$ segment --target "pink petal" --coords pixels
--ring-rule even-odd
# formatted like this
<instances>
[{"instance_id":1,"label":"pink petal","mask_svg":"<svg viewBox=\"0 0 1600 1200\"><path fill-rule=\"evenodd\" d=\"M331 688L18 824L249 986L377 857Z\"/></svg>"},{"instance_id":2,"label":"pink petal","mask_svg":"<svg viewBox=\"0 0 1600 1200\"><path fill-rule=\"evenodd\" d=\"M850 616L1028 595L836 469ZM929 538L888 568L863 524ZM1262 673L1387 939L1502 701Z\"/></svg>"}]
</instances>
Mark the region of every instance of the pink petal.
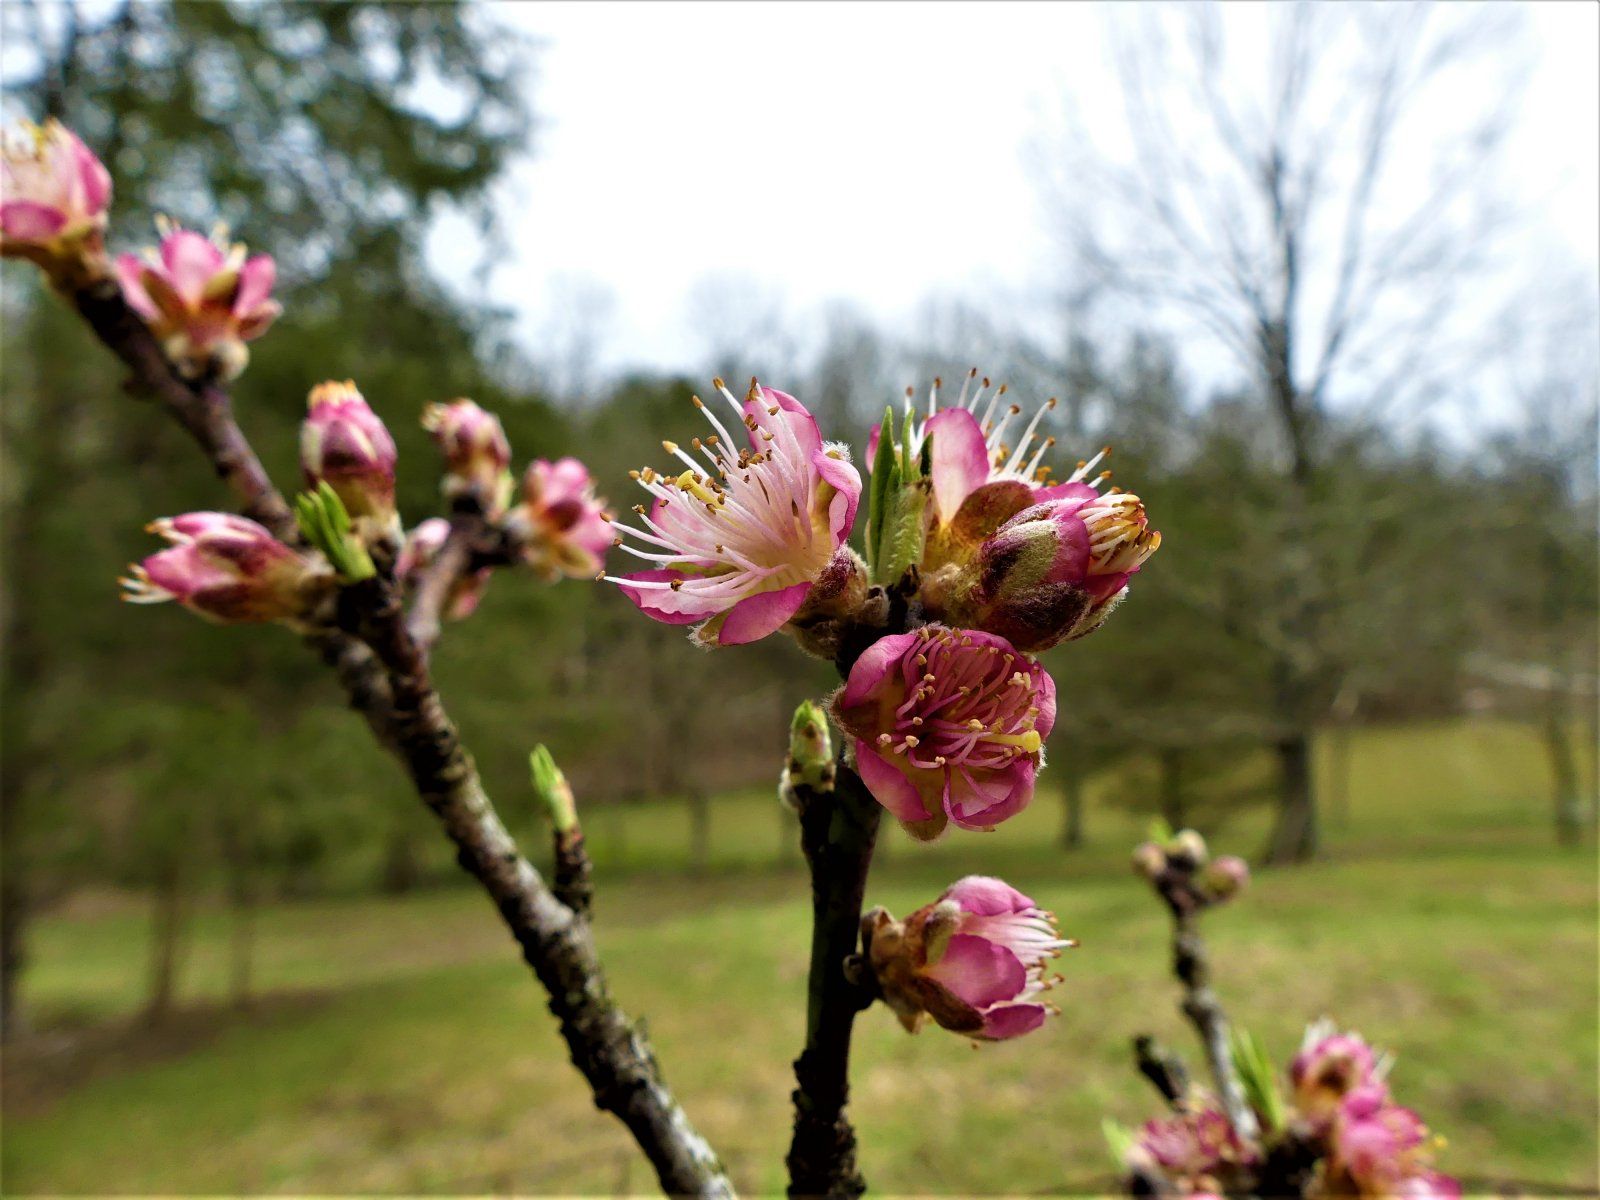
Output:
<instances>
[{"instance_id":1,"label":"pink petal","mask_svg":"<svg viewBox=\"0 0 1600 1200\"><path fill-rule=\"evenodd\" d=\"M1034 489L1034 501L1040 503L1061 499L1077 499L1086 501L1098 498L1098 493L1089 485L1079 482L1069 482L1056 485Z\"/></svg>"},{"instance_id":2,"label":"pink petal","mask_svg":"<svg viewBox=\"0 0 1600 1200\"><path fill-rule=\"evenodd\" d=\"M254 340L263 334L283 311L282 306L276 301L268 300L256 306L252 313L240 319L237 328L238 335L241 340L248 341Z\"/></svg>"},{"instance_id":3,"label":"pink petal","mask_svg":"<svg viewBox=\"0 0 1600 1200\"><path fill-rule=\"evenodd\" d=\"M878 446L881 434L881 424L874 424L870 429L868 438L865 463L869 474L876 459Z\"/></svg>"},{"instance_id":4,"label":"pink petal","mask_svg":"<svg viewBox=\"0 0 1600 1200\"><path fill-rule=\"evenodd\" d=\"M1015 954L1006 946L982 937L958 933L950 938L947 948L937 964L923 969L924 974L940 983L966 1003L980 1010L1016 997L1026 985L1027 975L1025 967Z\"/></svg>"},{"instance_id":5,"label":"pink petal","mask_svg":"<svg viewBox=\"0 0 1600 1200\"><path fill-rule=\"evenodd\" d=\"M744 644L765 637L781 628L803 604L812 586L810 581L775 590L758 593L741 600L730 609L716 639L720 645Z\"/></svg>"},{"instance_id":6,"label":"pink petal","mask_svg":"<svg viewBox=\"0 0 1600 1200\"><path fill-rule=\"evenodd\" d=\"M57 208L30 200L8 200L0 204L0 236L20 242L33 242L46 240L56 235L67 223L66 214Z\"/></svg>"},{"instance_id":7,"label":"pink petal","mask_svg":"<svg viewBox=\"0 0 1600 1200\"><path fill-rule=\"evenodd\" d=\"M931 438L931 475L937 515L942 524L952 521L965 498L987 481L990 469L989 456L983 433L975 417L966 408L940 410L926 423L926 436Z\"/></svg>"},{"instance_id":8,"label":"pink petal","mask_svg":"<svg viewBox=\"0 0 1600 1200\"><path fill-rule=\"evenodd\" d=\"M547 464L541 480L542 498L550 503L571 499L584 499L592 482L586 467L580 460L569 456L561 459L552 464Z\"/></svg>"},{"instance_id":9,"label":"pink petal","mask_svg":"<svg viewBox=\"0 0 1600 1200\"><path fill-rule=\"evenodd\" d=\"M243 318L248 318L267 301L274 286L276 277L275 262L270 255L263 254L250 257L240 268L238 284L233 307L234 315Z\"/></svg>"},{"instance_id":10,"label":"pink petal","mask_svg":"<svg viewBox=\"0 0 1600 1200\"><path fill-rule=\"evenodd\" d=\"M945 892L943 898L953 900L966 912L980 916L989 916L1019 913L1035 907L1032 900L998 878L974 875L961 879Z\"/></svg>"},{"instance_id":11,"label":"pink petal","mask_svg":"<svg viewBox=\"0 0 1600 1200\"><path fill-rule=\"evenodd\" d=\"M873 798L900 821L921 822L931 819L933 814L911 780L903 773L898 764L902 760L881 755L871 743L857 738L855 745L856 770Z\"/></svg>"},{"instance_id":12,"label":"pink petal","mask_svg":"<svg viewBox=\"0 0 1600 1200\"><path fill-rule=\"evenodd\" d=\"M986 1040L1005 1040L1025 1034L1039 1028L1047 1018L1048 1011L1043 1005L1021 1003L995 1006L984 1013L984 1027L979 1036Z\"/></svg>"},{"instance_id":13,"label":"pink petal","mask_svg":"<svg viewBox=\"0 0 1600 1200\"><path fill-rule=\"evenodd\" d=\"M1030 757L1019 757L1003 770L979 777L970 776L959 768L947 768L944 810L956 824L967 829L988 830L1024 809L1032 799L1037 767Z\"/></svg>"},{"instance_id":14,"label":"pink petal","mask_svg":"<svg viewBox=\"0 0 1600 1200\"><path fill-rule=\"evenodd\" d=\"M647 589L631 588L622 582L618 588L646 615L662 623L675 624L691 624L704 620L719 611L717 607L698 600L692 594L666 589ZM656 569L636 573L623 578L643 582L665 582L684 578L683 573L675 570Z\"/></svg>"},{"instance_id":15,"label":"pink petal","mask_svg":"<svg viewBox=\"0 0 1600 1200\"><path fill-rule=\"evenodd\" d=\"M72 145L72 154L77 173L80 193L87 215L96 216L105 210L111 197L112 185L110 174L94 153L74 134L69 133Z\"/></svg>"},{"instance_id":16,"label":"pink petal","mask_svg":"<svg viewBox=\"0 0 1600 1200\"><path fill-rule=\"evenodd\" d=\"M142 280L144 264L136 255L124 253L116 258L116 272L126 302L147 321L156 319L160 313L144 287Z\"/></svg>"},{"instance_id":17,"label":"pink petal","mask_svg":"<svg viewBox=\"0 0 1600 1200\"><path fill-rule=\"evenodd\" d=\"M867 702L891 676L897 663L906 652L919 639L914 632L881 637L859 657L852 666L845 686L836 705L842 709L854 708Z\"/></svg>"},{"instance_id":18,"label":"pink petal","mask_svg":"<svg viewBox=\"0 0 1600 1200\"><path fill-rule=\"evenodd\" d=\"M1052 676L1042 666L1038 666L1034 681L1035 687L1033 703L1040 710L1035 718L1034 728L1040 735L1041 739L1047 738L1054 726L1057 714L1057 701L1056 686Z\"/></svg>"},{"instance_id":19,"label":"pink petal","mask_svg":"<svg viewBox=\"0 0 1600 1200\"><path fill-rule=\"evenodd\" d=\"M806 408L791 395L762 385L759 400L746 399L743 406L746 416L754 419L760 427L773 429L780 423L789 426L797 441L802 455L809 457L822 447L822 439L815 420ZM767 441L751 430L751 445L758 450L764 448ZM780 412L773 414L767 410L777 406Z\"/></svg>"},{"instance_id":20,"label":"pink petal","mask_svg":"<svg viewBox=\"0 0 1600 1200\"><path fill-rule=\"evenodd\" d=\"M160 252L168 280L176 292L191 304L197 303L202 296L207 282L225 264L224 254L207 238L192 230L177 229L162 240Z\"/></svg>"},{"instance_id":21,"label":"pink petal","mask_svg":"<svg viewBox=\"0 0 1600 1200\"><path fill-rule=\"evenodd\" d=\"M837 546L847 538L855 520L862 488L861 477L854 465L820 450L812 455L812 463L823 480L835 489L836 494L830 502L829 511L830 530Z\"/></svg>"}]
</instances>

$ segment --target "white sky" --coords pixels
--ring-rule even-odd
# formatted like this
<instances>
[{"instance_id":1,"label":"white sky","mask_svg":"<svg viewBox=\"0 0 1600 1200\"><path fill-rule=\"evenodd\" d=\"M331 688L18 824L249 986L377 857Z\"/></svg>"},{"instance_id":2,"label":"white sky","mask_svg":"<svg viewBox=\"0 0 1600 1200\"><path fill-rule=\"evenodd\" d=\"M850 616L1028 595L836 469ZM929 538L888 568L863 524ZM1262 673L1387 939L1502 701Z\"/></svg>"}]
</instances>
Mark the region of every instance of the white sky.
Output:
<instances>
[{"instance_id":1,"label":"white sky","mask_svg":"<svg viewBox=\"0 0 1600 1200\"><path fill-rule=\"evenodd\" d=\"M697 366L706 347L685 313L693 281L713 271L754 275L784 291L794 311L846 297L891 326L904 322L920 300L978 290L1025 291L1041 282L1049 247L1023 148L1070 86L1092 123L1096 104L1118 103L1102 58L1102 15L1087 3L924 3L547 3L501 6L498 14L544 39L534 96L542 122L535 157L518 168L501 195L514 249L490 276L493 299L513 306L528 337L558 316L576 281L610 289L618 301L603 347L606 365ZM1595 268L1600 262L1600 6L1558 1L1526 7L1535 64L1506 153L1505 185L1527 210L1540 253Z\"/></svg>"}]
</instances>

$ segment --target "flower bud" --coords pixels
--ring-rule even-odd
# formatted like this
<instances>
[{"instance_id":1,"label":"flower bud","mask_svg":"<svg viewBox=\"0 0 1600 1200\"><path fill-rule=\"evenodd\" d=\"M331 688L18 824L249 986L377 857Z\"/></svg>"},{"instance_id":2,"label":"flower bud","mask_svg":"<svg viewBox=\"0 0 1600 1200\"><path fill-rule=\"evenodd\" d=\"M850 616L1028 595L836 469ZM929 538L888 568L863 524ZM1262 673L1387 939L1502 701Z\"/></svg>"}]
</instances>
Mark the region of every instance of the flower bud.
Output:
<instances>
[{"instance_id":1,"label":"flower bud","mask_svg":"<svg viewBox=\"0 0 1600 1200\"><path fill-rule=\"evenodd\" d=\"M815 792L831 792L834 786L836 771L833 746L826 714L821 706L807 699L798 706L791 721L788 758L779 786L780 799L789 807L799 809L799 800L796 789L803 787Z\"/></svg>"},{"instance_id":2,"label":"flower bud","mask_svg":"<svg viewBox=\"0 0 1600 1200\"><path fill-rule=\"evenodd\" d=\"M1137 846L1131 855L1131 862L1135 873L1153 882L1166 869L1167 863L1166 854L1161 847L1152 842L1144 842Z\"/></svg>"},{"instance_id":3,"label":"flower bud","mask_svg":"<svg viewBox=\"0 0 1600 1200\"><path fill-rule=\"evenodd\" d=\"M1036 1030L1056 1008L1041 998L1059 979L1045 976L1045 966L1076 942L1060 938L1053 915L1038 908L1033 901L994 877L968 876L951 887L933 904L919 909L900 923L880 908L864 917L864 932L869 940L867 957L887 1003L907 1030L916 1033L929 1015L941 1027L982 1040L1003 1040Z\"/></svg>"},{"instance_id":4,"label":"flower bud","mask_svg":"<svg viewBox=\"0 0 1600 1200\"><path fill-rule=\"evenodd\" d=\"M1323 1020L1308 1027L1299 1052L1291 1062L1290 1073L1297 1111L1315 1128L1325 1127L1336 1115L1340 1102L1350 1093L1370 1085L1382 1086L1379 1062L1371 1047L1357 1034L1339 1032L1331 1021Z\"/></svg>"},{"instance_id":5,"label":"flower bud","mask_svg":"<svg viewBox=\"0 0 1600 1200\"><path fill-rule=\"evenodd\" d=\"M1203 836L1193 829L1184 829L1175 834L1169 841L1166 848L1168 855L1172 858L1180 860L1178 864L1193 869L1204 865L1209 860L1209 851Z\"/></svg>"},{"instance_id":6,"label":"flower bud","mask_svg":"<svg viewBox=\"0 0 1600 1200\"><path fill-rule=\"evenodd\" d=\"M523 477L523 501L507 514L505 526L522 541L522 557L542 578L553 581L564 575L580 578L594 577L601 569L604 555L616 536L601 502L595 497L588 469L577 459L569 457L558 461L534 460Z\"/></svg>"},{"instance_id":7,"label":"flower bud","mask_svg":"<svg viewBox=\"0 0 1600 1200\"><path fill-rule=\"evenodd\" d=\"M548 815L557 835L570 834L578 825L574 796L570 785L546 746L539 744L530 755L530 777L535 796Z\"/></svg>"},{"instance_id":8,"label":"flower bud","mask_svg":"<svg viewBox=\"0 0 1600 1200\"><path fill-rule=\"evenodd\" d=\"M109 273L102 242L113 185L105 167L74 133L52 118L41 125L25 121L0 135L0 256L28 258L63 283L103 277Z\"/></svg>"},{"instance_id":9,"label":"flower bud","mask_svg":"<svg viewBox=\"0 0 1600 1200\"><path fill-rule=\"evenodd\" d=\"M129 575L121 580L124 600L136 603L175 601L210 620L222 623L291 621L306 617L333 588L333 576L324 564L297 553L256 522L232 514L199 512L155 521L147 528L173 544L130 568Z\"/></svg>"},{"instance_id":10,"label":"flower bud","mask_svg":"<svg viewBox=\"0 0 1600 1200\"><path fill-rule=\"evenodd\" d=\"M888 600L882 589L873 589L869 584L865 562L853 549L845 545L840 547L818 577L803 603L790 620L790 629L800 647L808 653L831 662L836 659L847 634L860 627L881 627L888 613Z\"/></svg>"},{"instance_id":11,"label":"flower bud","mask_svg":"<svg viewBox=\"0 0 1600 1200\"><path fill-rule=\"evenodd\" d=\"M1239 1167L1253 1163L1259 1157L1253 1148L1240 1138L1224 1111L1210 1106L1145 1122L1126 1153L1125 1164L1130 1170L1155 1175L1176 1193L1192 1200L1207 1194L1224 1194L1224 1180L1229 1180Z\"/></svg>"},{"instance_id":12,"label":"flower bud","mask_svg":"<svg viewBox=\"0 0 1600 1200\"><path fill-rule=\"evenodd\" d=\"M1241 858L1229 855L1217 858L1202 869L1196 881L1201 892L1212 902L1219 903L1232 898L1248 885L1250 874L1248 864Z\"/></svg>"},{"instance_id":13,"label":"flower bud","mask_svg":"<svg viewBox=\"0 0 1600 1200\"><path fill-rule=\"evenodd\" d=\"M243 244L227 245L221 226L212 238L159 221L164 234L158 249L145 250L143 257L125 253L117 259L117 272L126 301L145 320L180 373L193 379L211 375L224 380L236 378L249 360L245 342L261 336L281 312L281 305L269 298L276 276L274 260L265 253L247 258Z\"/></svg>"},{"instance_id":14,"label":"flower bud","mask_svg":"<svg viewBox=\"0 0 1600 1200\"><path fill-rule=\"evenodd\" d=\"M443 518L434 517L423 521L408 534L395 566L396 576L404 583L414 586L422 572L432 565L450 535L450 523ZM449 620L463 620L475 611L492 574L492 570L486 567L477 571L464 573L454 581L443 609L443 616Z\"/></svg>"},{"instance_id":15,"label":"flower bud","mask_svg":"<svg viewBox=\"0 0 1600 1200\"><path fill-rule=\"evenodd\" d=\"M351 381L327 382L314 387L308 396L308 415L301 429L301 464L308 486L325 481L340 498L360 538L369 544L379 538L398 538L398 519L395 508L395 474L397 451L391 435Z\"/></svg>"},{"instance_id":16,"label":"flower bud","mask_svg":"<svg viewBox=\"0 0 1600 1200\"><path fill-rule=\"evenodd\" d=\"M449 402L430 404L423 412L422 425L433 437L445 459L447 472L441 485L448 498L474 497L486 515L494 519L503 513L510 500L513 484L509 469L511 450L499 418L468 399L460 398Z\"/></svg>"}]
</instances>

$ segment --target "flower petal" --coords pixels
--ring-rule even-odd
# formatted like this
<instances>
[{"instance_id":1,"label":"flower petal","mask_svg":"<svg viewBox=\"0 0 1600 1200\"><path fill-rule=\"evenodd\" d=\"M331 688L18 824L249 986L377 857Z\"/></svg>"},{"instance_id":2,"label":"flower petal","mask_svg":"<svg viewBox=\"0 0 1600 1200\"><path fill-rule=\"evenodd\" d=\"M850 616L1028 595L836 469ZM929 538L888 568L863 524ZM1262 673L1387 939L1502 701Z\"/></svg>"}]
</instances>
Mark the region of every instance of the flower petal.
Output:
<instances>
[{"instance_id":1,"label":"flower petal","mask_svg":"<svg viewBox=\"0 0 1600 1200\"><path fill-rule=\"evenodd\" d=\"M923 974L936 980L964 1002L979 1009L1014 999L1028 982L1026 969L1018 957L1006 946L982 937L966 934L954 934L938 963L923 969Z\"/></svg>"},{"instance_id":2,"label":"flower petal","mask_svg":"<svg viewBox=\"0 0 1600 1200\"><path fill-rule=\"evenodd\" d=\"M867 702L891 675L900 658L917 639L915 632L881 637L860 655L852 666L845 686L839 696L836 706L841 709L852 708Z\"/></svg>"},{"instance_id":3,"label":"flower petal","mask_svg":"<svg viewBox=\"0 0 1600 1200\"><path fill-rule=\"evenodd\" d=\"M239 317L248 318L268 299L275 283L276 275L275 260L269 255L261 254L250 257L240 269L233 311Z\"/></svg>"},{"instance_id":4,"label":"flower petal","mask_svg":"<svg viewBox=\"0 0 1600 1200\"><path fill-rule=\"evenodd\" d=\"M925 435L932 439L931 456L931 477L937 514L941 524L952 521L965 498L988 480L990 467L988 449L980 426L971 412L963 408L943 409L928 420Z\"/></svg>"},{"instance_id":5,"label":"flower petal","mask_svg":"<svg viewBox=\"0 0 1600 1200\"><path fill-rule=\"evenodd\" d=\"M1022 912L1035 907L1033 900L1013 888L1002 880L994 877L974 875L963 878L947 889L942 898L955 901L965 912L980 916L1002 915Z\"/></svg>"},{"instance_id":6,"label":"flower petal","mask_svg":"<svg viewBox=\"0 0 1600 1200\"><path fill-rule=\"evenodd\" d=\"M881 754L870 743L858 739L855 743L856 770L873 798L900 821L917 823L931 820L933 815L917 788L900 768L897 761Z\"/></svg>"},{"instance_id":7,"label":"flower petal","mask_svg":"<svg viewBox=\"0 0 1600 1200\"><path fill-rule=\"evenodd\" d=\"M145 288L142 280L144 264L136 255L125 253L117 257L115 265L116 273L126 301L139 315L148 321L156 319L160 313Z\"/></svg>"},{"instance_id":8,"label":"flower petal","mask_svg":"<svg viewBox=\"0 0 1600 1200\"><path fill-rule=\"evenodd\" d=\"M160 254L169 284L189 305L198 303L211 276L224 266L225 256L217 246L202 234L191 230L176 229L161 241Z\"/></svg>"},{"instance_id":9,"label":"flower petal","mask_svg":"<svg viewBox=\"0 0 1600 1200\"><path fill-rule=\"evenodd\" d=\"M718 611L716 605L707 605L692 594L668 588L631 588L624 582L619 584L619 589L646 615L662 623L675 624L693 624L713 615ZM635 573L623 579L641 582L669 582L684 578L683 573L675 570L658 569Z\"/></svg>"},{"instance_id":10,"label":"flower petal","mask_svg":"<svg viewBox=\"0 0 1600 1200\"><path fill-rule=\"evenodd\" d=\"M1024 809L1032 799L1037 767L1031 758L1023 755L1003 770L976 776L961 770L949 770L944 798L944 810L957 825L967 829L988 830Z\"/></svg>"},{"instance_id":11,"label":"flower petal","mask_svg":"<svg viewBox=\"0 0 1600 1200\"><path fill-rule=\"evenodd\" d=\"M60 208L29 200L8 200L0 204L0 236L19 242L43 241L55 236L67 223L67 216Z\"/></svg>"},{"instance_id":12,"label":"flower petal","mask_svg":"<svg viewBox=\"0 0 1600 1200\"><path fill-rule=\"evenodd\" d=\"M740 600L729 610L716 638L719 645L745 644L767 636L781 628L802 605L812 586L809 581L787 587L758 593Z\"/></svg>"},{"instance_id":13,"label":"flower petal","mask_svg":"<svg viewBox=\"0 0 1600 1200\"><path fill-rule=\"evenodd\" d=\"M1049 1011L1042 1005L1027 1003L997 1005L984 1012L984 1028L978 1036L985 1040L1005 1040L1019 1036L1039 1028L1044 1023Z\"/></svg>"},{"instance_id":14,"label":"flower petal","mask_svg":"<svg viewBox=\"0 0 1600 1200\"><path fill-rule=\"evenodd\" d=\"M825 448L813 453L811 461L823 481L836 491L829 505L829 525L836 545L842 543L848 536L854 524L862 488L861 477L855 466L845 459L830 456Z\"/></svg>"}]
</instances>

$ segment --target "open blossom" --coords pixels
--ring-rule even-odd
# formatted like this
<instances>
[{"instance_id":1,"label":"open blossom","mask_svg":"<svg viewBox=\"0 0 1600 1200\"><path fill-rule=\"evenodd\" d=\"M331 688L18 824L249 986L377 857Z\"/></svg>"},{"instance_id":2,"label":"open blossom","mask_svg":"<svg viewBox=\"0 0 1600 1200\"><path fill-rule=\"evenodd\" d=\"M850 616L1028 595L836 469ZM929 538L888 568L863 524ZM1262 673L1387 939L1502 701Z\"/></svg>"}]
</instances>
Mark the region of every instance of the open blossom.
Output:
<instances>
[{"instance_id":1,"label":"open blossom","mask_svg":"<svg viewBox=\"0 0 1600 1200\"><path fill-rule=\"evenodd\" d=\"M862 482L844 447L823 442L814 419L793 396L754 383L742 404L718 379L716 389L744 429L740 439L697 397L696 402L715 432L690 443L698 459L671 441L662 444L686 468L675 474L645 469L633 474L653 499L651 508L637 507L638 525L616 524L617 531L638 544L622 543L622 549L654 565L650 569L613 579L644 614L666 623L699 625L695 637L704 644L730 645L753 641L781 629L804 605L817 582L844 547L857 511Z\"/></svg>"},{"instance_id":2,"label":"open blossom","mask_svg":"<svg viewBox=\"0 0 1600 1200\"><path fill-rule=\"evenodd\" d=\"M1365 1197L1424 1197L1453 1198L1461 1195L1457 1181L1432 1169L1434 1140L1415 1112L1391 1102L1382 1083L1369 1083L1352 1090L1340 1101L1332 1132L1328 1179L1334 1191Z\"/></svg>"},{"instance_id":3,"label":"open blossom","mask_svg":"<svg viewBox=\"0 0 1600 1200\"><path fill-rule=\"evenodd\" d=\"M395 486L396 446L383 421L374 413L352 381L328 381L313 388L308 397L308 414L301 431L301 464L305 480L311 487L325 480L338 495L363 540L396 533Z\"/></svg>"},{"instance_id":4,"label":"open blossom","mask_svg":"<svg viewBox=\"0 0 1600 1200\"><path fill-rule=\"evenodd\" d=\"M1324 1126L1334 1118L1344 1097L1358 1089L1381 1085L1382 1072L1378 1058L1366 1041L1356 1034L1340 1032L1326 1019L1308 1026L1299 1052L1291 1062L1290 1080L1294 1090L1296 1107L1304 1118L1317 1127Z\"/></svg>"},{"instance_id":5,"label":"open blossom","mask_svg":"<svg viewBox=\"0 0 1600 1200\"><path fill-rule=\"evenodd\" d=\"M1055 982L1044 974L1047 965L1074 942L1060 937L1053 915L1038 908L1032 900L995 877L968 876L950 887L934 904L921 908L900 922L878 908L863 918L870 944L870 961L886 1001L909 1031L916 1032L927 1015L944 1028L984 1040L1003 1040L1036 1030L1055 1009L1041 998Z\"/></svg>"},{"instance_id":6,"label":"open blossom","mask_svg":"<svg viewBox=\"0 0 1600 1200\"><path fill-rule=\"evenodd\" d=\"M196 377L213 371L223 379L235 378L249 361L245 343L262 335L283 310L270 296L277 275L274 260L266 253L247 257L244 244L227 244L222 228L211 237L162 222L163 236L159 245L141 255L123 254L117 258L117 273L126 300L145 320L171 360L186 374Z\"/></svg>"},{"instance_id":7,"label":"open blossom","mask_svg":"<svg viewBox=\"0 0 1600 1200\"><path fill-rule=\"evenodd\" d=\"M521 534L523 559L542 576L550 580L565 575L582 578L594 577L601 569L604 555L616 537L602 502L596 498L588 469L578 460L569 456L553 463L540 459L531 463L523 479L523 501L508 514L506 524Z\"/></svg>"},{"instance_id":8,"label":"open blossom","mask_svg":"<svg viewBox=\"0 0 1600 1200\"><path fill-rule=\"evenodd\" d=\"M177 602L215 622L235 623L289 620L305 615L332 585L332 576L326 566L289 548L258 523L231 513L197 512L155 521L147 528L173 544L130 568L128 577L122 578L123 599L136 603Z\"/></svg>"},{"instance_id":9,"label":"open blossom","mask_svg":"<svg viewBox=\"0 0 1600 1200\"><path fill-rule=\"evenodd\" d=\"M1141 1128L1128 1154L1127 1167L1136 1171L1152 1171L1185 1195L1223 1192L1225 1179L1239 1167L1255 1162L1255 1151L1240 1139L1225 1113L1214 1107L1205 1108L1148 1121Z\"/></svg>"},{"instance_id":10,"label":"open blossom","mask_svg":"<svg viewBox=\"0 0 1600 1200\"><path fill-rule=\"evenodd\" d=\"M73 132L51 118L42 125L26 122L5 131L0 144L0 255L27 257L44 264L88 250L99 254L113 185L107 169Z\"/></svg>"},{"instance_id":11,"label":"open blossom","mask_svg":"<svg viewBox=\"0 0 1600 1200\"><path fill-rule=\"evenodd\" d=\"M853 737L857 770L872 795L918 838L937 837L949 820L966 829L987 830L1023 809L1032 798L1036 773L1043 763L1043 744L1056 719L1055 685L1046 671L997 635L927 625L912 632L882 637L860 656L833 702L834 717Z\"/></svg>"},{"instance_id":12,"label":"open blossom","mask_svg":"<svg viewBox=\"0 0 1600 1200\"><path fill-rule=\"evenodd\" d=\"M434 562L450 534L450 522L436 516L423 521L408 534L395 566L396 577L408 584L414 584L422 572ZM463 620L476 611L493 571L486 567L473 572L462 573L454 581L443 608L443 616L449 620Z\"/></svg>"},{"instance_id":13,"label":"open blossom","mask_svg":"<svg viewBox=\"0 0 1600 1200\"><path fill-rule=\"evenodd\" d=\"M513 485L509 471L511 448L499 418L469 399L459 398L446 403L429 404L424 411L421 424L432 436L446 462L446 474L442 485L447 496L475 495L487 515L498 518L509 502Z\"/></svg>"}]
</instances>

